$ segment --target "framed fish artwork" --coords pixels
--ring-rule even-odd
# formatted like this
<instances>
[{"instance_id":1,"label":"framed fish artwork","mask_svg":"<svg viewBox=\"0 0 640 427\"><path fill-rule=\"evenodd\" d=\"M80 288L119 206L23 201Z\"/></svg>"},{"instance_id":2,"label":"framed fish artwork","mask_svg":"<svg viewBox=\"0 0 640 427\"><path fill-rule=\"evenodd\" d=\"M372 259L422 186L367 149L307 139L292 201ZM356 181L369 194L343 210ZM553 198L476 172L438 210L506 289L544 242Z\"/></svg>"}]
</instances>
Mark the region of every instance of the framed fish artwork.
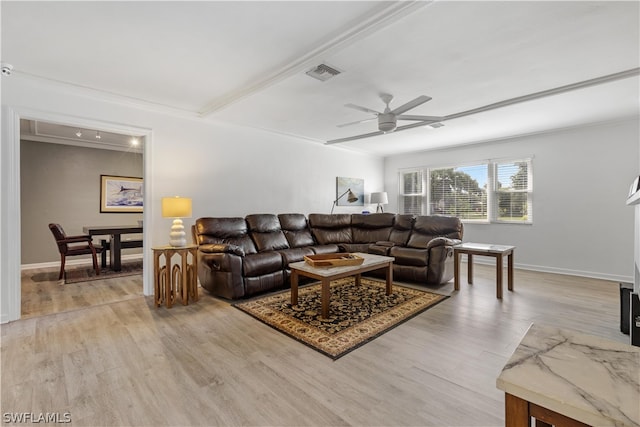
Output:
<instances>
[{"instance_id":1,"label":"framed fish artwork","mask_svg":"<svg viewBox=\"0 0 640 427\"><path fill-rule=\"evenodd\" d=\"M101 175L100 200L100 213L138 213L143 212L143 178L105 175Z\"/></svg>"}]
</instances>

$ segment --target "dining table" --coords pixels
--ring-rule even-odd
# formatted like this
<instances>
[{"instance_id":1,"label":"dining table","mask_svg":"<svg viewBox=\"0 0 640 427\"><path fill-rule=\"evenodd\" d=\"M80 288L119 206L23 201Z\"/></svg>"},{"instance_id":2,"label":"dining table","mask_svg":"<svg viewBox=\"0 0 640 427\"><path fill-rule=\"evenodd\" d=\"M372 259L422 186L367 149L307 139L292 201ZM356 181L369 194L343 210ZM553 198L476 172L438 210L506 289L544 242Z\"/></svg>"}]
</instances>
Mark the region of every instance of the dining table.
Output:
<instances>
[{"instance_id":1,"label":"dining table","mask_svg":"<svg viewBox=\"0 0 640 427\"><path fill-rule=\"evenodd\" d=\"M83 226L83 232L91 236L110 236L109 248L110 254L111 269L115 271L121 271L122 266L121 259L121 254L123 247L142 247L142 240L135 240L136 245L127 245L125 240L124 245L123 244L122 235L129 234L139 234L143 232L143 227L139 225L100 225L96 226Z\"/></svg>"}]
</instances>

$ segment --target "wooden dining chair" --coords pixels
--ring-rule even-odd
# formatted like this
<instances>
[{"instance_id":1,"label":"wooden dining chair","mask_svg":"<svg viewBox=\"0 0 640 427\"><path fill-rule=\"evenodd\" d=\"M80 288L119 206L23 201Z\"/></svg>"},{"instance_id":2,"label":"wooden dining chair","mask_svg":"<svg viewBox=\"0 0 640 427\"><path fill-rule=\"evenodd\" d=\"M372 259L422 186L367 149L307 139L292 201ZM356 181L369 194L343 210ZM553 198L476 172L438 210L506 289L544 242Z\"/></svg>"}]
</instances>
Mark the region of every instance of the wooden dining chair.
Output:
<instances>
[{"instance_id":1,"label":"wooden dining chair","mask_svg":"<svg viewBox=\"0 0 640 427\"><path fill-rule=\"evenodd\" d=\"M67 236L60 224L50 223L49 227L56 241L61 258L61 265L58 280L63 279L66 257L70 256L85 255L92 254L93 266L98 276L100 273L100 267L97 260L97 254L101 252L103 248L100 246L94 246L92 242L92 237L88 235L83 235Z\"/></svg>"}]
</instances>

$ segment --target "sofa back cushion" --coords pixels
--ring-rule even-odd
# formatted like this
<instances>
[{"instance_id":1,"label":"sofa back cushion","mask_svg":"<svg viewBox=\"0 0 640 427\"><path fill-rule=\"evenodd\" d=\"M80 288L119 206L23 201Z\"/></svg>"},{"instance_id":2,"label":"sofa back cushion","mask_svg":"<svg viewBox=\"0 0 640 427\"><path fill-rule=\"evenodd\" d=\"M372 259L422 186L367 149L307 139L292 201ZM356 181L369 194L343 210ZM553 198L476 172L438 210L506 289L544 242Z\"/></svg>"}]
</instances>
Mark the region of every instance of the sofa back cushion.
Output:
<instances>
[{"instance_id":1,"label":"sofa back cushion","mask_svg":"<svg viewBox=\"0 0 640 427\"><path fill-rule=\"evenodd\" d=\"M463 225L460 219L456 217L442 216L420 216L416 218L407 246L414 248L427 248L428 243L434 238L439 237L443 237L462 240L463 230Z\"/></svg>"},{"instance_id":2,"label":"sofa back cushion","mask_svg":"<svg viewBox=\"0 0 640 427\"><path fill-rule=\"evenodd\" d=\"M374 243L380 241L388 241L393 226L395 214L389 213L377 213L375 214L352 214L351 218L352 234L353 243Z\"/></svg>"},{"instance_id":3,"label":"sofa back cushion","mask_svg":"<svg viewBox=\"0 0 640 427\"><path fill-rule=\"evenodd\" d=\"M405 246L409 240L411 233L416 217L410 214L396 214L393 227L390 234L389 241L401 246Z\"/></svg>"},{"instance_id":4,"label":"sofa back cushion","mask_svg":"<svg viewBox=\"0 0 640 427\"><path fill-rule=\"evenodd\" d=\"M315 244L309 228L307 218L302 214L291 213L289 214L279 214L278 217L281 228L288 243L290 248L297 248L301 247L312 246Z\"/></svg>"},{"instance_id":5,"label":"sofa back cushion","mask_svg":"<svg viewBox=\"0 0 640 427\"><path fill-rule=\"evenodd\" d=\"M231 244L239 247L247 254L257 253L257 250L251 238L248 234L248 228L245 219L237 217L229 218L216 218L206 217L197 219L195 224L197 241L197 245L212 244Z\"/></svg>"},{"instance_id":6,"label":"sofa back cushion","mask_svg":"<svg viewBox=\"0 0 640 427\"><path fill-rule=\"evenodd\" d=\"M309 225L313 236L317 243L322 245L342 243L352 243L351 214L309 214Z\"/></svg>"},{"instance_id":7,"label":"sofa back cushion","mask_svg":"<svg viewBox=\"0 0 640 427\"><path fill-rule=\"evenodd\" d=\"M281 228L280 221L276 215L272 214L252 214L245 217L249 229L249 233L255 244L258 252L277 250L290 248Z\"/></svg>"}]
</instances>

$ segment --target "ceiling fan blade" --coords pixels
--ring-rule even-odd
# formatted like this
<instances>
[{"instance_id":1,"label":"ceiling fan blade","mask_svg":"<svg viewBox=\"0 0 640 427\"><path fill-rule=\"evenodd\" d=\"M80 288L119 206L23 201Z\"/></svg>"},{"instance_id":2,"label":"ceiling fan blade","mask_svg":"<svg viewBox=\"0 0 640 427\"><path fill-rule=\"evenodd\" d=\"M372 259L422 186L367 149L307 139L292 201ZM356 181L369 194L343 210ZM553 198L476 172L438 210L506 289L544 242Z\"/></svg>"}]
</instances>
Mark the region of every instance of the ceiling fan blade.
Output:
<instances>
[{"instance_id":1,"label":"ceiling fan blade","mask_svg":"<svg viewBox=\"0 0 640 427\"><path fill-rule=\"evenodd\" d=\"M400 120L406 120L427 121L435 121L433 122L445 120L444 119L444 117L434 116L411 115L410 115L399 115L395 117Z\"/></svg>"},{"instance_id":2,"label":"ceiling fan blade","mask_svg":"<svg viewBox=\"0 0 640 427\"><path fill-rule=\"evenodd\" d=\"M358 124L375 120L377 120L377 117L373 117L371 118L362 120L343 124L337 125L337 127L344 127L356 124Z\"/></svg>"},{"instance_id":3,"label":"ceiling fan blade","mask_svg":"<svg viewBox=\"0 0 640 427\"><path fill-rule=\"evenodd\" d=\"M384 134L384 132L380 131L376 131L378 132L374 132L366 134L357 135L355 136L331 140L325 142L325 145L329 145L339 143L355 140L360 139L366 138L370 137Z\"/></svg>"},{"instance_id":4,"label":"ceiling fan blade","mask_svg":"<svg viewBox=\"0 0 640 427\"><path fill-rule=\"evenodd\" d=\"M380 112L364 107L348 103L350 104L345 104L345 107L352 108L361 111L374 114L381 114Z\"/></svg>"},{"instance_id":5,"label":"ceiling fan blade","mask_svg":"<svg viewBox=\"0 0 640 427\"><path fill-rule=\"evenodd\" d=\"M391 113L398 115L403 113L420 105L432 99L431 97L425 95L421 95L413 100L406 103L398 107L391 111Z\"/></svg>"},{"instance_id":6,"label":"ceiling fan blade","mask_svg":"<svg viewBox=\"0 0 640 427\"><path fill-rule=\"evenodd\" d=\"M325 142L325 145L329 145L360 139L382 135L386 132L377 131L371 133L358 135L350 137L343 138L332 140ZM419 122L413 123L397 127L393 132L387 132L388 133L395 133L403 130L407 130L412 128L424 126L428 126L430 124L435 122L433 121L421 121Z\"/></svg>"},{"instance_id":7,"label":"ceiling fan blade","mask_svg":"<svg viewBox=\"0 0 640 427\"><path fill-rule=\"evenodd\" d=\"M430 121L425 121L423 122L417 122L397 127L395 131L393 132L396 132L413 128L417 127L430 126L428 125L435 123Z\"/></svg>"}]
</instances>

